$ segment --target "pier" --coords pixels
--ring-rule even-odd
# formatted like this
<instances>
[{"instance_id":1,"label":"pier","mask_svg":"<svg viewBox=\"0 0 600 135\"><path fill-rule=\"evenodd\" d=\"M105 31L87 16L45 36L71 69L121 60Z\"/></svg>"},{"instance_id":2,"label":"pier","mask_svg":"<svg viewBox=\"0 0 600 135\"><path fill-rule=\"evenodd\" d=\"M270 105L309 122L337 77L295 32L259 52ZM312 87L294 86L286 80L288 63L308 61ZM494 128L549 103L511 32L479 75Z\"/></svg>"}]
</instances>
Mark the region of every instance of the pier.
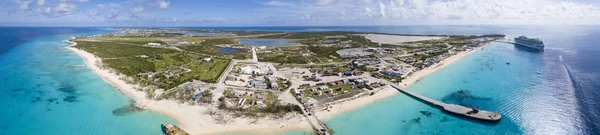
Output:
<instances>
[{"instance_id":1,"label":"pier","mask_svg":"<svg viewBox=\"0 0 600 135\"><path fill-rule=\"evenodd\" d=\"M496 40L495 42L505 43L510 44L516 44L516 43L510 40Z\"/></svg>"},{"instance_id":2,"label":"pier","mask_svg":"<svg viewBox=\"0 0 600 135\"><path fill-rule=\"evenodd\" d=\"M454 104L449 104L426 97L409 90L402 87L396 84L390 84L392 87L408 95L433 105L444 109L444 111L448 112L469 118L488 121L496 121L500 120L502 116L499 113L482 110L477 110L476 112L473 108L465 107L460 105Z\"/></svg>"}]
</instances>

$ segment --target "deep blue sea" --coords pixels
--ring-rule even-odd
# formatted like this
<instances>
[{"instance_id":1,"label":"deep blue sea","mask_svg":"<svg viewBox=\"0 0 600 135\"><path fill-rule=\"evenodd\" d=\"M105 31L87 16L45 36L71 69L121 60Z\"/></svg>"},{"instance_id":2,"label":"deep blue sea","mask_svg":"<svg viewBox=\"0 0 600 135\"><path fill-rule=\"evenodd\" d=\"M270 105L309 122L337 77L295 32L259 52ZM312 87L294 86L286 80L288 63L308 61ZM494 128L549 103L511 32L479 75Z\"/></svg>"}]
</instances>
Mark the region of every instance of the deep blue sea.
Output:
<instances>
[{"instance_id":1,"label":"deep blue sea","mask_svg":"<svg viewBox=\"0 0 600 135\"><path fill-rule=\"evenodd\" d=\"M325 122L339 135L396 134L600 134L600 46L600 27L596 26L385 26L329 27L229 27L197 28L203 29L273 30L294 31L359 31L420 34L506 34L510 37L523 35L542 38L546 45L545 52L540 53L502 43L493 43L478 51L426 77L408 88L426 96L446 102L478 107L485 110L499 111L504 117L499 123L488 123L464 119L446 113L400 93L362 108L342 114ZM83 65L82 59L75 54L63 48L69 44L62 42L71 36L110 32L101 28L34 28L0 27L0 77L2 85L0 95L0 134L61 134L118 134L162 134L159 128L161 123L176 123L171 119L148 111L128 113L117 111L131 102L128 98L114 89L85 67L73 65ZM470 98L455 95L458 90L465 90ZM288 134L305 134L302 132L289 132ZM510 66L504 63L510 61ZM427 116L427 112L433 113Z\"/></svg>"}]
</instances>

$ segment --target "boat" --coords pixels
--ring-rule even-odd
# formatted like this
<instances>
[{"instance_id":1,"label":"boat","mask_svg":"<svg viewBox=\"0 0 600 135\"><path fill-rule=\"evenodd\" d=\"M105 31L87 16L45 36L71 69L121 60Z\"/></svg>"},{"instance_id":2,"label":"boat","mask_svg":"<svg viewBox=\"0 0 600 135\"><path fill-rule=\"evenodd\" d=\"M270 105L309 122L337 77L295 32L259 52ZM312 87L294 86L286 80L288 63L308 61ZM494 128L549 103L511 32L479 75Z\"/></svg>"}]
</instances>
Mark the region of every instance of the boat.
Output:
<instances>
[{"instance_id":1,"label":"boat","mask_svg":"<svg viewBox=\"0 0 600 135\"><path fill-rule=\"evenodd\" d=\"M171 124L166 123L162 124L162 126L166 135L190 135L190 134L184 131L176 126L175 126Z\"/></svg>"},{"instance_id":2,"label":"boat","mask_svg":"<svg viewBox=\"0 0 600 135\"><path fill-rule=\"evenodd\" d=\"M514 44L516 45L525 47L533 49L538 51L543 52L544 50L545 45L544 45L543 41L542 41L538 38L529 38L525 36L520 36L516 38L514 38L515 43Z\"/></svg>"},{"instance_id":3,"label":"boat","mask_svg":"<svg viewBox=\"0 0 600 135\"><path fill-rule=\"evenodd\" d=\"M509 65L511 63L508 61L506 61L506 64Z\"/></svg>"}]
</instances>

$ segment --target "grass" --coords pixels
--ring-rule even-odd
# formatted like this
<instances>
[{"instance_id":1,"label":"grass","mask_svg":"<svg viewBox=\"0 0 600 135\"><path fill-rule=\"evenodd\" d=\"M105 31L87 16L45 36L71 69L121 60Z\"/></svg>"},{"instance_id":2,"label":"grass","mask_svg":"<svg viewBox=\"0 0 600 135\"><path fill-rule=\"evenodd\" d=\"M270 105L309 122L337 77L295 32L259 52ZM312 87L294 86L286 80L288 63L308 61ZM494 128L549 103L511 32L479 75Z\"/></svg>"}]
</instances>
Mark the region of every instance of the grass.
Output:
<instances>
[{"instance_id":1,"label":"grass","mask_svg":"<svg viewBox=\"0 0 600 135\"><path fill-rule=\"evenodd\" d=\"M329 88L333 90L333 92L337 94L338 95L344 94L343 91L348 91L348 93L352 92L352 85L350 84L343 84L341 85L333 86L329 86ZM341 88L343 89L341 90L339 90L339 91L336 89Z\"/></svg>"},{"instance_id":2,"label":"grass","mask_svg":"<svg viewBox=\"0 0 600 135\"><path fill-rule=\"evenodd\" d=\"M138 73L155 72L156 68L155 63L154 63L142 58L133 57L133 58L114 59L110 59L102 60L106 67L107 66L111 68L116 70L117 72L130 76L137 75Z\"/></svg>"},{"instance_id":3,"label":"grass","mask_svg":"<svg viewBox=\"0 0 600 135\"><path fill-rule=\"evenodd\" d=\"M137 45L130 45L136 42L142 43L147 42L142 40L156 40L153 38L124 38L121 40L114 38L99 38L92 40L80 40L75 42L79 43L74 47L91 53L98 57L102 58L103 66L116 70L118 72L133 78L138 83L144 85L152 85L164 89L170 89L189 81L198 80L208 82L216 82L219 77L231 61L227 59L213 58L209 63L201 60L206 57L200 54L177 51L172 49L149 47ZM153 78L143 74L144 73L154 73ZM214 42L220 42L225 40L217 40ZM143 55L148 56L144 58L140 57ZM128 42L119 42L126 40Z\"/></svg>"},{"instance_id":4,"label":"grass","mask_svg":"<svg viewBox=\"0 0 600 135\"><path fill-rule=\"evenodd\" d=\"M212 83L216 82L219 77L228 65L230 62L230 60L222 59L214 59L210 62L194 62L184 67L191 69L191 71L182 75L177 79L188 80L192 80L194 79Z\"/></svg>"},{"instance_id":5,"label":"grass","mask_svg":"<svg viewBox=\"0 0 600 135\"><path fill-rule=\"evenodd\" d=\"M259 61L264 62L286 63L302 64L306 64L309 63L314 60L315 57L309 56L292 55L276 54L258 54Z\"/></svg>"},{"instance_id":6,"label":"grass","mask_svg":"<svg viewBox=\"0 0 600 135\"><path fill-rule=\"evenodd\" d=\"M84 50L102 58L107 58L128 57L132 57L142 55L152 56L155 55L167 53L174 53L178 51L174 50L168 49L141 46L121 44L110 41L99 42L81 41L77 41L77 45L73 47Z\"/></svg>"}]
</instances>

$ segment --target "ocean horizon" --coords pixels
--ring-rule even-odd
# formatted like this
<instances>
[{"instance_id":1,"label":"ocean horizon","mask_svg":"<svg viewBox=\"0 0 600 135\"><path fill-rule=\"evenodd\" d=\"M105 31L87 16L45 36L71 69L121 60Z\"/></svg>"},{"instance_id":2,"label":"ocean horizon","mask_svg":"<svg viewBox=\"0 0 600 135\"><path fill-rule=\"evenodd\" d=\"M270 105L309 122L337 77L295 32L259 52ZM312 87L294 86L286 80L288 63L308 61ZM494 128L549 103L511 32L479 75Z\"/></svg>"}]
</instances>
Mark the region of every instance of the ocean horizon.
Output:
<instances>
[{"instance_id":1,"label":"ocean horizon","mask_svg":"<svg viewBox=\"0 0 600 135\"><path fill-rule=\"evenodd\" d=\"M249 30L265 30L293 32L300 31L343 31L376 32L407 34L506 34L510 38L522 35L541 38L546 44L546 52L536 52L508 44L495 42L431 74L408 88L425 96L445 102L478 107L485 110L498 111L504 116L500 122L492 123L469 120L442 112L438 109L400 93L361 108L338 115L324 122L338 134L348 135L353 134L600 134L600 108L598 104L600 95L600 65L599 48L594 45L600 44L600 26L561 26L551 27L505 26L376 26L354 27L319 27L299 26L297 27L212 27L216 29ZM55 27L0 27L0 67L3 86L0 95L0 106L5 109L0 110L0 134L163 134L159 126L163 123L177 123L174 120L154 112L132 110L129 106L132 100L116 90L84 66L81 58L74 53L64 48L69 45L63 41L75 36L111 32L104 28L87 27L83 28ZM283 134L308 134L305 132L291 131ZM456 93L461 90L465 91L467 96ZM204 29L209 27L193 27L199 29Z\"/></svg>"}]
</instances>

